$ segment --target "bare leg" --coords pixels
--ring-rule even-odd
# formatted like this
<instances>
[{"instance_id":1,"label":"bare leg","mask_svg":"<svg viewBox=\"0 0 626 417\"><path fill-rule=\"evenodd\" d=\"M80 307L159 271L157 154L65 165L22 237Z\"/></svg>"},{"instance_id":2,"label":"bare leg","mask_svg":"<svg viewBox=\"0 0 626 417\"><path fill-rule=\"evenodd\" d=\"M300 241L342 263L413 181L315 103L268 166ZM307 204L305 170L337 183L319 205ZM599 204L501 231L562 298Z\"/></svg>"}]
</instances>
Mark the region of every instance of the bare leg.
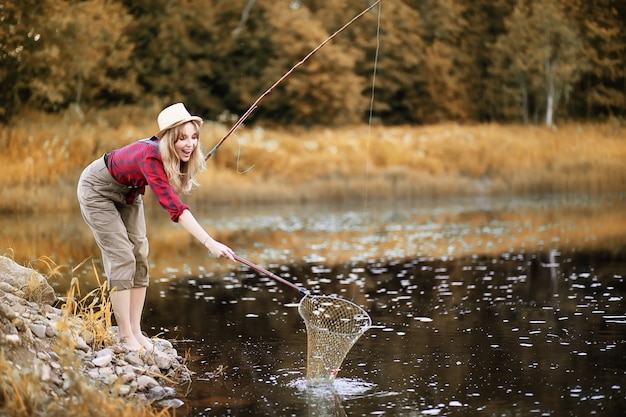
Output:
<instances>
[{"instance_id":1,"label":"bare leg","mask_svg":"<svg viewBox=\"0 0 626 417\"><path fill-rule=\"evenodd\" d=\"M132 330L131 321L132 312L131 307L131 290L115 290L110 292L110 298L117 324L119 328L119 339L121 344L131 351L137 351L142 347L141 343L137 340Z\"/></svg>"},{"instance_id":2,"label":"bare leg","mask_svg":"<svg viewBox=\"0 0 626 417\"><path fill-rule=\"evenodd\" d=\"M144 336L141 330L141 321L142 313L145 301L147 288L145 287L137 287L130 289L130 324L132 332L136 340L147 350L152 350L154 346L148 338Z\"/></svg>"}]
</instances>

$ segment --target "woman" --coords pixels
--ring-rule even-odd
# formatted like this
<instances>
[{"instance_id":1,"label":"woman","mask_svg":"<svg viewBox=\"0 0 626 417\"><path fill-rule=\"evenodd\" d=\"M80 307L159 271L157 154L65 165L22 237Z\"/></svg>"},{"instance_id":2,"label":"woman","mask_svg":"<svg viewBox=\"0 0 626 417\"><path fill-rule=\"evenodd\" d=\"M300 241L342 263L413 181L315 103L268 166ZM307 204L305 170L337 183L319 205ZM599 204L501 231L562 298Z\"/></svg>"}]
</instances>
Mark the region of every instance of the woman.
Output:
<instances>
[{"instance_id":1,"label":"woman","mask_svg":"<svg viewBox=\"0 0 626 417\"><path fill-rule=\"evenodd\" d=\"M210 251L215 257L225 257L234 261L234 252L227 246L215 240L204 230L178 195L188 193L196 183L195 177L205 168L205 159L199 144L199 130L203 122L200 117L191 115L181 102L163 109L157 119L160 131L153 137L135 142L106 154L89 165L80 176L77 193L83 218L91 229L102 254L103 263L110 290L110 299L119 331L119 337L121 345L132 352L144 348L151 351L154 345L144 336L141 329L141 317L149 281L148 268L148 244L142 198L147 184L161 205L169 212L171 220L180 224Z\"/></svg>"}]
</instances>

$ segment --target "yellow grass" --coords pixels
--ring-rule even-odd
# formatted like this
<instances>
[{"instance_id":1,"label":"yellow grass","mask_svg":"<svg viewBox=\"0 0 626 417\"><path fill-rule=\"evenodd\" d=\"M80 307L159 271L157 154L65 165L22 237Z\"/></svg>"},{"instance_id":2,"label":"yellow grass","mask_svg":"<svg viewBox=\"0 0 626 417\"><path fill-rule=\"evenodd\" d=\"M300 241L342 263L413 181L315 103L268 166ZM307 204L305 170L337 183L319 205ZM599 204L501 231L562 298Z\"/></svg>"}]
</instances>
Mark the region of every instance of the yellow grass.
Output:
<instances>
[{"instance_id":1,"label":"yellow grass","mask_svg":"<svg viewBox=\"0 0 626 417\"><path fill-rule=\"evenodd\" d=\"M357 126L334 129L317 128L313 129L271 130L244 127L236 131L208 162L208 169L200 178L201 186L189 199L191 203L216 204L244 204L278 202L337 201L341 200L439 197L455 195L622 191L626 189L626 128L615 121L604 124L570 124L551 129L545 127L489 124L464 126L453 124L426 126ZM75 187L82 168L105 152L154 133L158 108L145 109L131 108L88 114L83 120L69 112L61 117L34 113L24 115L13 126L0 128L0 181L3 185L0 211L28 210L37 212L76 209ZM221 138L231 126L207 121L202 129L202 142L206 152Z\"/></svg>"},{"instance_id":2,"label":"yellow grass","mask_svg":"<svg viewBox=\"0 0 626 417\"><path fill-rule=\"evenodd\" d=\"M92 270L98 284L97 287L81 298L79 280L74 274L82 265L84 262L72 269L72 275L70 287L65 298L62 310L69 319L76 319L80 326L80 335L93 350L98 350L115 343L113 335L111 331L112 323L112 306L109 298L107 295L107 280L101 281L97 268L92 263Z\"/></svg>"}]
</instances>

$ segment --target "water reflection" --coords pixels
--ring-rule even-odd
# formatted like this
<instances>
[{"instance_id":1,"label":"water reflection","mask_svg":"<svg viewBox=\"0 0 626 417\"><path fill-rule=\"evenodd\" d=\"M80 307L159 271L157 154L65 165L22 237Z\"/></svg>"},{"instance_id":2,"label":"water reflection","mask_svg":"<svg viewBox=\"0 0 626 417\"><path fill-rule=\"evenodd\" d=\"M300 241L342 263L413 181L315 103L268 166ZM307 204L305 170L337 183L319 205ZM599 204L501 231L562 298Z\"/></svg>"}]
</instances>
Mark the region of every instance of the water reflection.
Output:
<instances>
[{"instance_id":1,"label":"water reflection","mask_svg":"<svg viewBox=\"0 0 626 417\"><path fill-rule=\"evenodd\" d=\"M241 255L318 294L341 296L365 308L375 323L350 350L331 391L309 391L302 382L306 371L307 333L296 307L301 295L243 267L207 256L157 209L151 209L149 222L154 275L149 292L146 318L153 333L172 339L181 353L188 352L195 378L178 416L253 415L291 415L330 416L356 415L451 416L621 415L626 396L626 365L622 359L626 341L625 224L626 206L623 196L559 196L551 198L455 200L416 204L254 208L249 210L195 211L204 223ZM78 217L58 215L51 219L22 216L1 219L2 241L15 248L17 259L31 260L45 253L60 262L76 262L98 252ZM84 290L95 284L88 264L79 271Z\"/></svg>"}]
</instances>

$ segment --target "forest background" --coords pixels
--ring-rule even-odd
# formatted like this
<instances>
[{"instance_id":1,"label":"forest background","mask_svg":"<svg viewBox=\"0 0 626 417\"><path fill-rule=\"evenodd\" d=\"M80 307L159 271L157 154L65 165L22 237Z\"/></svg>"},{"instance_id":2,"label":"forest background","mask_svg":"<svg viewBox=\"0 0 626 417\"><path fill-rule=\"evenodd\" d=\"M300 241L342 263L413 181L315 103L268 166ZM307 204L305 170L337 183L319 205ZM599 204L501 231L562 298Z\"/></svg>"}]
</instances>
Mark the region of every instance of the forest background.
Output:
<instances>
[{"instance_id":1,"label":"forest background","mask_svg":"<svg viewBox=\"0 0 626 417\"><path fill-rule=\"evenodd\" d=\"M626 1L618 0L382 0L382 9L374 8L316 54L269 94L225 147L218 152L203 182L211 189L198 197L218 203L312 198L407 197L469 193L609 191L626 189L624 118L626 107ZM101 153L156 131L155 115L166 104L183 100L192 113L204 116L203 144L210 148L264 91L332 33L371 3L364 0L333 2L317 0L178 0L9 0L0 5L0 167L0 179L4 185L2 210L71 208L76 180L82 168Z\"/></svg>"}]
</instances>

